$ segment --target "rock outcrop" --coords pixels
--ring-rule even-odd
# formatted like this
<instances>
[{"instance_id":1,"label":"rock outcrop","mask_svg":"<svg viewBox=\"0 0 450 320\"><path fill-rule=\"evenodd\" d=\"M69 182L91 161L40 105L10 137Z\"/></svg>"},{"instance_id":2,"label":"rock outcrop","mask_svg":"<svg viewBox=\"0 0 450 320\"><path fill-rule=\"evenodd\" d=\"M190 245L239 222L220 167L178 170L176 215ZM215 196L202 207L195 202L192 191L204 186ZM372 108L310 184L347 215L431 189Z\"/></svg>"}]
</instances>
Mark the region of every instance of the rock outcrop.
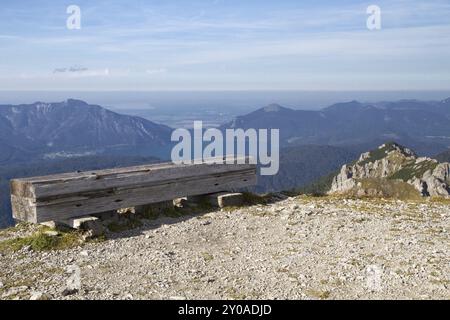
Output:
<instances>
[{"instance_id":1,"label":"rock outcrop","mask_svg":"<svg viewBox=\"0 0 450 320\"><path fill-rule=\"evenodd\" d=\"M414 196L416 190L419 196L450 197L450 163L440 163L436 160L431 158L419 157L411 150L395 143L388 143L381 145L378 149L362 154L355 163L344 165L341 169L340 173L333 179L331 188L329 193L342 193L353 194L357 196Z\"/></svg>"}]
</instances>

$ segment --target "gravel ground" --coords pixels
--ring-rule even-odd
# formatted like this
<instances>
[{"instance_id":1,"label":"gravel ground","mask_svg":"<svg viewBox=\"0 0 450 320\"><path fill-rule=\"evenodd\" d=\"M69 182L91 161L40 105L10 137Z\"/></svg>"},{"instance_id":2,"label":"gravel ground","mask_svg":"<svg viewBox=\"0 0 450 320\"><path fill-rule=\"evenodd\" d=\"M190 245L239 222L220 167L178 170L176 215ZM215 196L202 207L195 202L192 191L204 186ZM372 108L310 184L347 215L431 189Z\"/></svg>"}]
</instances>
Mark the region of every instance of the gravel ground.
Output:
<instances>
[{"instance_id":1,"label":"gravel ground","mask_svg":"<svg viewBox=\"0 0 450 320\"><path fill-rule=\"evenodd\" d=\"M430 202L406 202L390 200L351 200L327 197L323 198L295 197L271 204L215 211L203 215L145 220L141 228L114 234L104 241L61 251L33 252L28 247L14 253L3 253L0 257L0 299L320 299L450 299L450 207L448 203ZM3 234L3 238L18 236L10 232Z\"/></svg>"}]
</instances>

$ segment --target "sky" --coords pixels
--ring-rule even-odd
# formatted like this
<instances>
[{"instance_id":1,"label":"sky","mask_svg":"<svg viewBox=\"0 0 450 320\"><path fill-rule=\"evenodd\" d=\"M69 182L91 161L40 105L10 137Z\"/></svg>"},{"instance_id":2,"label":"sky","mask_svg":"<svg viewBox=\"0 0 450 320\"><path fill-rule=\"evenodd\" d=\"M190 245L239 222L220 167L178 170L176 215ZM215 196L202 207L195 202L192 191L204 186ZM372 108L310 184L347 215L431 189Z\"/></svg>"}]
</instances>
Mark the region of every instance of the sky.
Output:
<instances>
[{"instance_id":1,"label":"sky","mask_svg":"<svg viewBox=\"0 0 450 320\"><path fill-rule=\"evenodd\" d=\"M0 0L0 90L86 90L90 91L217 90L449 90L450 83L450 1L435 0L343 1L257 0L165 0L158 1L146 0L87 0L22 0L14 1ZM381 8L381 30L368 30L366 23L368 18L367 9L370 4ZM81 29L68 29L66 23L70 15L66 12L68 5L77 5L81 11Z\"/></svg>"}]
</instances>

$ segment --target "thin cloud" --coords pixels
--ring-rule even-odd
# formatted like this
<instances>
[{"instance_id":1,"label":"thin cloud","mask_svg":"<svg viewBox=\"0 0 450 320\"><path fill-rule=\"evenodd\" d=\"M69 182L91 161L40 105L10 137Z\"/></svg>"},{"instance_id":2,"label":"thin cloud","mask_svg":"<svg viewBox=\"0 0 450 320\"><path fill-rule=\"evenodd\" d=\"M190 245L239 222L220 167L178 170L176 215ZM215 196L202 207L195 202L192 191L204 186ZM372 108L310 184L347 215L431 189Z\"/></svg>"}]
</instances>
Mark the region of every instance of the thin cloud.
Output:
<instances>
[{"instance_id":1,"label":"thin cloud","mask_svg":"<svg viewBox=\"0 0 450 320\"><path fill-rule=\"evenodd\" d=\"M54 74L57 73L84 73L89 71L89 69L84 67L78 66L71 66L73 67L63 68L55 68L53 72Z\"/></svg>"}]
</instances>

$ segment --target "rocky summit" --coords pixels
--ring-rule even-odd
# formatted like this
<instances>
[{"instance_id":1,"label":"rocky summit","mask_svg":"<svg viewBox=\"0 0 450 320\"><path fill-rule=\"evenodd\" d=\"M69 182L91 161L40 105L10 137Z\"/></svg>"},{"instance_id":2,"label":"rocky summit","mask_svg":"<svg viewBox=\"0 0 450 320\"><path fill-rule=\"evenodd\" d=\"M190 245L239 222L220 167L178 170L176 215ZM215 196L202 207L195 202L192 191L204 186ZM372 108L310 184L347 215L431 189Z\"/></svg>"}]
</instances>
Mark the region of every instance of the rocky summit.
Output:
<instances>
[{"instance_id":1,"label":"rocky summit","mask_svg":"<svg viewBox=\"0 0 450 320\"><path fill-rule=\"evenodd\" d=\"M401 198L436 197L450 197L450 162L439 163L437 160L425 157L419 157L411 150L395 143L386 143L374 150L362 154L356 162L344 165L341 169L339 174L333 178L330 194L344 194L358 196L383 196Z\"/></svg>"},{"instance_id":2,"label":"rocky summit","mask_svg":"<svg viewBox=\"0 0 450 320\"><path fill-rule=\"evenodd\" d=\"M143 219L128 230L115 229L103 239L81 243L74 235L61 233L58 237L31 237L38 227L23 225L0 232L0 299L450 299L449 231L450 227L449 200L428 198L415 201L403 201L391 199L347 199L335 196L319 197L297 196L277 200L271 203L214 210L201 214L197 212L180 217L162 216L156 219Z\"/></svg>"}]
</instances>

